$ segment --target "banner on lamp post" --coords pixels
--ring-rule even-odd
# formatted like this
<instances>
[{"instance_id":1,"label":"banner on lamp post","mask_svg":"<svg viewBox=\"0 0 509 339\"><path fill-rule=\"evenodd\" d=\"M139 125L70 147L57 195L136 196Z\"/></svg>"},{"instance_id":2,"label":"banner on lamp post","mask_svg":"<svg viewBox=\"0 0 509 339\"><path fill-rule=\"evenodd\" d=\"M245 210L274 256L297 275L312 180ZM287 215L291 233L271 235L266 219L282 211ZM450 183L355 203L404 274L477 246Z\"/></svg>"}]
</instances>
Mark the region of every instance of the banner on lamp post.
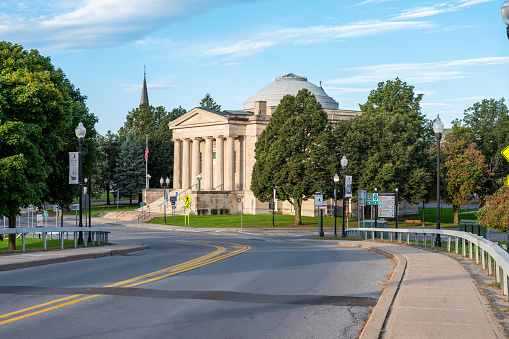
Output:
<instances>
[{"instance_id":1,"label":"banner on lamp post","mask_svg":"<svg viewBox=\"0 0 509 339\"><path fill-rule=\"evenodd\" d=\"M352 176L345 176L345 197L349 198L352 197Z\"/></svg>"},{"instance_id":2,"label":"banner on lamp post","mask_svg":"<svg viewBox=\"0 0 509 339\"><path fill-rule=\"evenodd\" d=\"M79 163L78 165L79 152L69 152L69 184L79 184L78 179L78 169Z\"/></svg>"}]
</instances>

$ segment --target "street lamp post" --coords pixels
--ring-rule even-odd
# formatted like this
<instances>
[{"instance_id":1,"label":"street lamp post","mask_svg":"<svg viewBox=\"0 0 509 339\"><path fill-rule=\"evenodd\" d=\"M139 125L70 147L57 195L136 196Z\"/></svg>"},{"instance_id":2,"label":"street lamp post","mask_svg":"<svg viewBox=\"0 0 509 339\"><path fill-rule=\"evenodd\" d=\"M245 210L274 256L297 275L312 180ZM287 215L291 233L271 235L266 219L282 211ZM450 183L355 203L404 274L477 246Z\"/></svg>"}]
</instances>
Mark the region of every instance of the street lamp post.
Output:
<instances>
[{"instance_id":1,"label":"street lamp post","mask_svg":"<svg viewBox=\"0 0 509 339\"><path fill-rule=\"evenodd\" d=\"M507 27L507 30L506 28L508 38L509 40L509 0L507 0L502 4L501 11L501 12L503 20Z\"/></svg>"},{"instance_id":2,"label":"street lamp post","mask_svg":"<svg viewBox=\"0 0 509 339\"><path fill-rule=\"evenodd\" d=\"M337 172L334 177L335 188L334 193L334 232L334 236L337 237L337 225L336 221L337 209L337 191L339 179Z\"/></svg>"},{"instance_id":3,"label":"street lamp post","mask_svg":"<svg viewBox=\"0 0 509 339\"><path fill-rule=\"evenodd\" d=\"M202 177L201 174L198 174L196 177L196 178L198 182L198 186L197 190L200 191L201 189L201 181Z\"/></svg>"},{"instance_id":4,"label":"street lamp post","mask_svg":"<svg viewBox=\"0 0 509 339\"><path fill-rule=\"evenodd\" d=\"M345 226L345 213L346 207L345 188L345 169L348 164L348 161L345 155L344 157L344 154L341 160L341 164L343 172L343 204L342 223L342 238L344 238L346 237Z\"/></svg>"},{"instance_id":5,"label":"street lamp post","mask_svg":"<svg viewBox=\"0 0 509 339\"><path fill-rule=\"evenodd\" d=\"M437 117L433 124L433 129L436 137L437 143L437 215L436 228L440 230L440 142L444 126L444 125L437 114ZM441 239L440 234L437 234L436 239L436 246L441 248Z\"/></svg>"},{"instance_id":6,"label":"street lamp post","mask_svg":"<svg viewBox=\"0 0 509 339\"><path fill-rule=\"evenodd\" d=\"M149 181L151 177L150 173L149 175L148 173L146 176L146 187L148 190L149 186Z\"/></svg>"},{"instance_id":7,"label":"street lamp post","mask_svg":"<svg viewBox=\"0 0 509 339\"><path fill-rule=\"evenodd\" d=\"M161 186L161 188L165 189L163 191L164 215L164 224L166 224L166 203L167 205L166 189L169 187L170 179L167 177L165 181L161 176L160 182ZM166 186L162 185L166 182Z\"/></svg>"},{"instance_id":8,"label":"street lamp post","mask_svg":"<svg viewBox=\"0 0 509 339\"><path fill-rule=\"evenodd\" d=\"M79 222L78 226L81 227L83 226L82 219L82 197L83 193L82 172L82 145L86 134L86 130L81 121L76 128L75 133L78 140L79 148L78 156L79 160L78 172L79 190ZM83 246L83 233L79 232L78 244Z\"/></svg>"}]
</instances>

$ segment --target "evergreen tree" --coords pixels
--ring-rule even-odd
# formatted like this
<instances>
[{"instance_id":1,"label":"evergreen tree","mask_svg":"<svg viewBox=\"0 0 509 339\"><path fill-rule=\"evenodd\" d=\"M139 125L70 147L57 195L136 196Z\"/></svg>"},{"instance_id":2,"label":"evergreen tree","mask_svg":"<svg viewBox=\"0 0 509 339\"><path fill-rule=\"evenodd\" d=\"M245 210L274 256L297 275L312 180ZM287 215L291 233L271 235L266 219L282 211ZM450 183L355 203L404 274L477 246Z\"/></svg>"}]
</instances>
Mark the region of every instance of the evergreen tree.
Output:
<instances>
[{"instance_id":1,"label":"evergreen tree","mask_svg":"<svg viewBox=\"0 0 509 339\"><path fill-rule=\"evenodd\" d=\"M207 93L204 98L200 101L200 107L208 109L213 111L217 111L220 112L221 110L221 105L218 105L213 99L209 93Z\"/></svg>"},{"instance_id":2,"label":"evergreen tree","mask_svg":"<svg viewBox=\"0 0 509 339\"><path fill-rule=\"evenodd\" d=\"M132 197L136 194L140 194L144 187L145 181L144 151L133 133L128 133L125 140L120 147L120 152L116 163L115 176L115 185L116 189L120 190L121 195L130 199L130 203L132 206Z\"/></svg>"},{"instance_id":3,"label":"evergreen tree","mask_svg":"<svg viewBox=\"0 0 509 339\"><path fill-rule=\"evenodd\" d=\"M97 186L107 192L107 205L110 205L110 189L114 181L117 160L120 152L120 147L121 145L119 135L108 130L105 136L98 135L97 141L102 157L97 166L99 173L97 180Z\"/></svg>"},{"instance_id":4,"label":"evergreen tree","mask_svg":"<svg viewBox=\"0 0 509 339\"><path fill-rule=\"evenodd\" d=\"M284 96L273 115L267 127L261 134L255 146L255 163L252 174L251 189L257 199L263 202L268 201L272 196L275 187L278 199L287 200L295 206L295 225L301 225L301 211L302 201L310 198L314 193L327 187L331 175L327 170L326 158L322 154L327 138L326 130L328 121L326 114L314 96L306 89L302 89L294 96L288 95Z\"/></svg>"}]
</instances>

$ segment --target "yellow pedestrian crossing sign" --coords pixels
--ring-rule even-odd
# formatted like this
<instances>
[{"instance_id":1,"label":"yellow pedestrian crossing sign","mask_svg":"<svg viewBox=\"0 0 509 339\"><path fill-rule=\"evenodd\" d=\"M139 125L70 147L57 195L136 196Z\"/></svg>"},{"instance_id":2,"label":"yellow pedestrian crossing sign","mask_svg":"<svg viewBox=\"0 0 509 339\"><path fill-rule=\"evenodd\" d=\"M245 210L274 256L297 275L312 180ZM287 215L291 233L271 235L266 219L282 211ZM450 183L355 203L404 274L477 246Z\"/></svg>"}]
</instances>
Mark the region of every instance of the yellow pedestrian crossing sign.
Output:
<instances>
[{"instance_id":1,"label":"yellow pedestrian crossing sign","mask_svg":"<svg viewBox=\"0 0 509 339\"><path fill-rule=\"evenodd\" d=\"M192 199L189 195L186 195L183 200L187 206L188 205L191 203Z\"/></svg>"},{"instance_id":2,"label":"yellow pedestrian crossing sign","mask_svg":"<svg viewBox=\"0 0 509 339\"><path fill-rule=\"evenodd\" d=\"M509 161L509 146L507 146L501 153L506 159L507 160Z\"/></svg>"}]
</instances>

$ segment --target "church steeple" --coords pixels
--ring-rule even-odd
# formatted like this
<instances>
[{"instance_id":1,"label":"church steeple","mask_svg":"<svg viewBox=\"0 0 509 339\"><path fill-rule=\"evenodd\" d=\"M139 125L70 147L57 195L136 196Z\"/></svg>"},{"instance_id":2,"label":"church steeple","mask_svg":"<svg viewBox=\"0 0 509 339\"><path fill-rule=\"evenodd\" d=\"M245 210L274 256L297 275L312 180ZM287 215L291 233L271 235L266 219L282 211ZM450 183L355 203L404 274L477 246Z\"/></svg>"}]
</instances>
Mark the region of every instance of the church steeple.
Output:
<instances>
[{"instance_id":1,"label":"church steeple","mask_svg":"<svg viewBox=\"0 0 509 339\"><path fill-rule=\"evenodd\" d=\"M146 65L144 68L144 78L142 90L140 104L140 106L145 103L148 107L149 105L148 93L147 89L146 80Z\"/></svg>"}]
</instances>

